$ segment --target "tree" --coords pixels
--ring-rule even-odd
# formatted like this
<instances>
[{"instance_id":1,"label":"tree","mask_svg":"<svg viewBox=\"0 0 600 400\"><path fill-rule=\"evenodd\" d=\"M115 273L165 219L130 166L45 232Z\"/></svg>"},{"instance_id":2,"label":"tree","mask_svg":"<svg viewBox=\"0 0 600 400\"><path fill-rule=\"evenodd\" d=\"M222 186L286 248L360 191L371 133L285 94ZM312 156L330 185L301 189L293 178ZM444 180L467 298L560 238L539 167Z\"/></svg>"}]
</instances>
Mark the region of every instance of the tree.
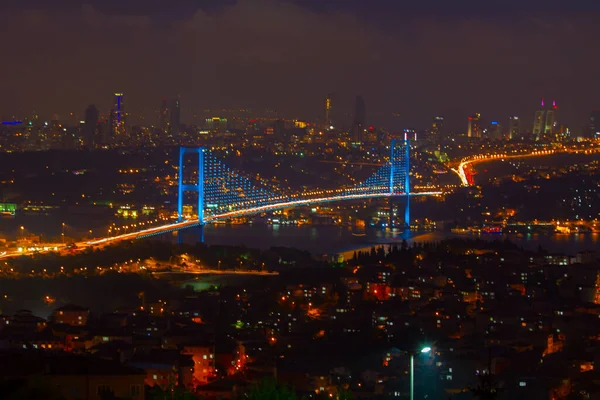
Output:
<instances>
[{"instance_id":1,"label":"tree","mask_svg":"<svg viewBox=\"0 0 600 400\"><path fill-rule=\"evenodd\" d=\"M173 384L169 384L164 390L157 386L150 388L146 386L146 398L150 400L198 400L198 396L186 389L174 386Z\"/></svg>"},{"instance_id":2,"label":"tree","mask_svg":"<svg viewBox=\"0 0 600 400\"><path fill-rule=\"evenodd\" d=\"M406 240L404 239L403 238L401 245L401 251L405 252L408 248L408 244Z\"/></svg>"},{"instance_id":3,"label":"tree","mask_svg":"<svg viewBox=\"0 0 600 400\"><path fill-rule=\"evenodd\" d=\"M299 400L294 390L286 386L279 386L274 379L268 379L268 378L251 387L242 397L242 399L251 400Z\"/></svg>"},{"instance_id":4,"label":"tree","mask_svg":"<svg viewBox=\"0 0 600 400\"><path fill-rule=\"evenodd\" d=\"M493 376L489 373L483 373L478 376L478 385L474 388L469 389L473 395L474 399L485 400L492 400L496 399L499 395L499 390L496 385L494 381Z\"/></svg>"},{"instance_id":5,"label":"tree","mask_svg":"<svg viewBox=\"0 0 600 400\"><path fill-rule=\"evenodd\" d=\"M352 392L344 388L340 388L337 395L337 400L354 400L354 396L353 396Z\"/></svg>"}]
</instances>

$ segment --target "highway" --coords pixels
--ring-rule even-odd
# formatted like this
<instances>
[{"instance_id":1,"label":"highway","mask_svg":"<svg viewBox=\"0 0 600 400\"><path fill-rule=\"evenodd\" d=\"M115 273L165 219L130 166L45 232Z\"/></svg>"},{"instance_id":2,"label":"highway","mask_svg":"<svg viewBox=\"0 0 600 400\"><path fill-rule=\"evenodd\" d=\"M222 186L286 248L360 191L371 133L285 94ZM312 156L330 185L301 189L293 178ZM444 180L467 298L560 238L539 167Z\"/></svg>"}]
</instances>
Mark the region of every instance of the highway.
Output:
<instances>
[{"instance_id":1,"label":"highway","mask_svg":"<svg viewBox=\"0 0 600 400\"><path fill-rule=\"evenodd\" d=\"M539 157L560 154L589 154L600 153L600 147L591 147L583 149L575 149L563 147L558 149L533 151L528 153L510 154L503 153L499 154L480 155L472 156L462 159L457 168L452 168L452 171L456 173L459 177L463 186L471 186L468 180L464 169L469 165L497 160L500 159L513 159L533 157Z\"/></svg>"},{"instance_id":2,"label":"highway","mask_svg":"<svg viewBox=\"0 0 600 400\"><path fill-rule=\"evenodd\" d=\"M537 157L551 155L561 153L569 153L567 151L543 150L545 151L537 151L529 153L515 154L503 154L481 155L471 157L462 160L456 169L452 167L452 169L459 177L463 186L467 187L470 186L470 182L469 182L464 169L469 165L497 160L533 157Z\"/></svg>"}]
</instances>

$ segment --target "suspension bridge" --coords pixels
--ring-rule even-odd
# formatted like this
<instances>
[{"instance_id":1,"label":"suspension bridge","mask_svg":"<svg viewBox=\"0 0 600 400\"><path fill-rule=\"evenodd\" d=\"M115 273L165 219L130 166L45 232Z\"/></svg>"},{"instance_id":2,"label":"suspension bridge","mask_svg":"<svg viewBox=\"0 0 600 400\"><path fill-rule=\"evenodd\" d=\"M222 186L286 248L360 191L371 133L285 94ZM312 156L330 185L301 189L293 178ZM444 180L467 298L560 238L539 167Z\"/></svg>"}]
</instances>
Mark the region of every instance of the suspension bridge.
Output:
<instances>
[{"instance_id":1,"label":"suspension bridge","mask_svg":"<svg viewBox=\"0 0 600 400\"><path fill-rule=\"evenodd\" d=\"M290 208L342 201L398 197L405 197L404 221L407 229L410 225L410 198L416 196L438 196L443 193L438 191L422 192L410 192L410 142L407 138L390 142L388 159L367 179L353 186L324 190L314 190L297 193L287 193L283 190L267 186L264 182L253 180L241 173L228 167L208 149L201 147L181 147L179 153L177 221L163 225L77 243L79 249L91 246L102 246L128 240L141 239L212 223L217 221L263 213ZM192 217L184 217L184 203L190 192L196 195L195 202L196 214ZM197 161L189 173L186 167L186 157L197 156ZM23 255L23 250L0 255L0 259Z\"/></svg>"},{"instance_id":2,"label":"suspension bridge","mask_svg":"<svg viewBox=\"0 0 600 400\"><path fill-rule=\"evenodd\" d=\"M407 139L392 141L389 147L389 156L386 162L377 169L374 174L362 182L350 187L294 193L289 193L270 187L263 183L249 178L240 172L228 167L210 151L202 147L180 147L179 157L177 212L178 220L172 223L125 234L100 239L86 243L96 245L123 240L140 239L211 223L215 221L269 212L289 208L341 201L396 197L402 196L406 198L404 218L406 226L410 225L410 196L439 196L442 192L410 192L410 143ZM196 216L187 219L184 216L184 203L189 193L195 194ZM197 157L197 162L188 174L189 165L185 160L189 155Z\"/></svg>"}]
</instances>

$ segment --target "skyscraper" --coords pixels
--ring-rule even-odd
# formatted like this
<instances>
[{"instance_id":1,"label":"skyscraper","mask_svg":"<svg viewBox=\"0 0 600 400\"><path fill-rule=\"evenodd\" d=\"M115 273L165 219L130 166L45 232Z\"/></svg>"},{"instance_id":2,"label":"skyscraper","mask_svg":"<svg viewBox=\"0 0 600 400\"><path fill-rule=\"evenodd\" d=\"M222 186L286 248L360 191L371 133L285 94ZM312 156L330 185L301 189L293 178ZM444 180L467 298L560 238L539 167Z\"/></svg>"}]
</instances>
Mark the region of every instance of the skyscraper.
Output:
<instances>
[{"instance_id":1,"label":"skyscraper","mask_svg":"<svg viewBox=\"0 0 600 400\"><path fill-rule=\"evenodd\" d=\"M467 134L468 138L482 139L482 130L480 124L481 115L479 113L475 113L474 115L468 117L468 130Z\"/></svg>"},{"instance_id":2,"label":"skyscraper","mask_svg":"<svg viewBox=\"0 0 600 400\"><path fill-rule=\"evenodd\" d=\"M98 130L99 113L95 105L89 105L85 111L85 122L82 131L83 142L85 147L89 148L93 148L99 145Z\"/></svg>"},{"instance_id":3,"label":"skyscraper","mask_svg":"<svg viewBox=\"0 0 600 400\"><path fill-rule=\"evenodd\" d=\"M352 129L352 141L355 143L359 143L363 141L364 132L366 121L366 108L365 103L363 97L359 95L356 98L354 114L354 119Z\"/></svg>"},{"instance_id":4,"label":"skyscraper","mask_svg":"<svg viewBox=\"0 0 600 400\"><path fill-rule=\"evenodd\" d=\"M110 114L110 133L111 137L114 141L119 142L125 140L127 136L126 125L126 116L124 104L124 95L121 93L114 93L114 99Z\"/></svg>"},{"instance_id":5,"label":"skyscraper","mask_svg":"<svg viewBox=\"0 0 600 400\"><path fill-rule=\"evenodd\" d=\"M556 100L553 100L551 107L546 106L544 99L542 97L541 104L541 108L535 112L533 127L533 134L534 140L539 140L543 136L550 136L554 134L556 126L556 114L557 108Z\"/></svg>"},{"instance_id":6,"label":"skyscraper","mask_svg":"<svg viewBox=\"0 0 600 400\"><path fill-rule=\"evenodd\" d=\"M433 118L433 119L431 131L431 134L437 138L444 135L444 117L442 116L437 116Z\"/></svg>"},{"instance_id":7,"label":"skyscraper","mask_svg":"<svg viewBox=\"0 0 600 400\"><path fill-rule=\"evenodd\" d=\"M329 93L326 97L325 99L324 108L324 118L325 128L328 129L332 126L333 126L332 115L332 111L333 93Z\"/></svg>"},{"instance_id":8,"label":"skyscraper","mask_svg":"<svg viewBox=\"0 0 600 400\"><path fill-rule=\"evenodd\" d=\"M501 140L503 139L502 128L501 124L497 121L491 121L488 133L488 138L491 140Z\"/></svg>"},{"instance_id":9,"label":"skyscraper","mask_svg":"<svg viewBox=\"0 0 600 400\"><path fill-rule=\"evenodd\" d=\"M176 138L179 134L181 122L180 101L179 96L171 101L170 114L170 130L169 135Z\"/></svg>"},{"instance_id":10,"label":"skyscraper","mask_svg":"<svg viewBox=\"0 0 600 400\"><path fill-rule=\"evenodd\" d=\"M511 116L509 119L509 134L508 138L511 140L520 138L520 120L518 116Z\"/></svg>"}]
</instances>

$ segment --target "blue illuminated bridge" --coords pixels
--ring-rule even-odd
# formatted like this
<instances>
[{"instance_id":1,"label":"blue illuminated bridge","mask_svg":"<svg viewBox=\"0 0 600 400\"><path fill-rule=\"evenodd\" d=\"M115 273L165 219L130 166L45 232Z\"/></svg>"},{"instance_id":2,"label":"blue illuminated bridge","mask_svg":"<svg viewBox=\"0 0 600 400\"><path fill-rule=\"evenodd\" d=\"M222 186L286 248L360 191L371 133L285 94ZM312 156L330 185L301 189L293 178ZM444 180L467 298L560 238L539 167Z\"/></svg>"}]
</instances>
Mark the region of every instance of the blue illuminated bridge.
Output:
<instances>
[{"instance_id":1,"label":"blue illuminated bridge","mask_svg":"<svg viewBox=\"0 0 600 400\"><path fill-rule=\"evenodd\" d=\"M397 197L402 196L406 197L405 220L408 226L410 219L410 196L437 196L442 192L410 192L410 146L408 140L398 141L391 141L389 159L371 176L362 182L354 186L328 190L319 190L290 194L278 192L259 182L247 178L241 173L229 168L208 150L202 147L181 147L179 157L178 220L170 224L97 240L86 243L92 245L148 237L210 223L219 220L245 216L282 209L339 201ZM186 192L195 192L197 196L197 218L185 220L183 210ZM185 159L188 154L198 155L197 176L194 183L186 182Z\"/></svg>"}]
</instances>

